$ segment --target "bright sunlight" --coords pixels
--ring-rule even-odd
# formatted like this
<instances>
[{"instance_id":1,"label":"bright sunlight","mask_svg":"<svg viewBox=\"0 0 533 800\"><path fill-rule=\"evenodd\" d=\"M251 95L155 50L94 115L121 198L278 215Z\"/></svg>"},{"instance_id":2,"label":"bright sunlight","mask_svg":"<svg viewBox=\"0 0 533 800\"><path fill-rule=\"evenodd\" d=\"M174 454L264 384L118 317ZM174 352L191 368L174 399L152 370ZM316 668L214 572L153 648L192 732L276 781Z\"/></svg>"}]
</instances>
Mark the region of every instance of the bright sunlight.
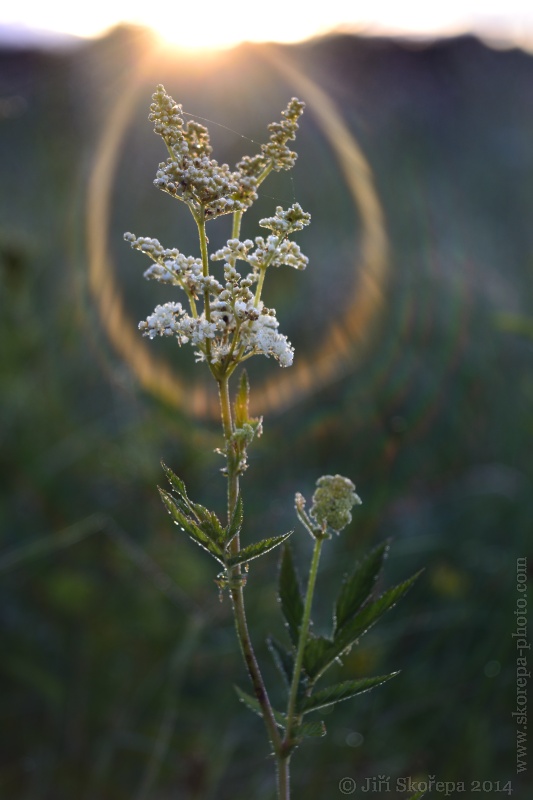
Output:
<instances>
[{"instance_id":1,"label":"bright sunlight","mask_svg":"<svg viewBox=\"0 0 533 800\"><path fill-rule=\"evenodd\" d=\"M5 25L84 37L99 36L121 22L149 27L167 43L186 49L219 49L231 47L241 42L296 42L331 31L357 32L375 34L449 35L470 31L492 38L527 46L533 40L533 6L529 0L449 0L444 6L424 5L417 0L377 0L355 3L351 0L329 0L304 6L300 3L276 0L260 3L247 0L204 0L200 2L157 0L109 0L104 3L85 4L81 12L78 4L55 0L18 0L17 4L4 4L0 14L0 28Z\"/></svg>"}]
</instances>

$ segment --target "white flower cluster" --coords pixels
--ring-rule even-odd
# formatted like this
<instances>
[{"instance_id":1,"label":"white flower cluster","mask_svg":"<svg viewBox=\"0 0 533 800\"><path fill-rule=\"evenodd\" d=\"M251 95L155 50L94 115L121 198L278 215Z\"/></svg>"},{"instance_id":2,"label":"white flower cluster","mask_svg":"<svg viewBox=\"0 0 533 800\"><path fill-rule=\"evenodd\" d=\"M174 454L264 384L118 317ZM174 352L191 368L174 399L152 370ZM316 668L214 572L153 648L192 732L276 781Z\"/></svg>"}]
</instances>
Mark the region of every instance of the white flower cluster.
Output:
<instances>
[{"instance_id":1,"label":"white flower cluster","mask_svg":"<svg viewBox=\"0 0 533 800\"><path fill-rule=\"evenodd\" d=\"M180 303L170 302L163 305L158 305L152 314L146 320L139 323L139 329L143 331L143 335L148 336L151 340L157 336L175 336L180 345L190 342L194 345L204 346L206 340L215 338L216 324L207 321L203 316L195 318L187 314Z\"/></svg>"},{"instance_id":2,"label":"white flower cluster","mask_svg":"<svg viewBox=\"0 0 533 800\"><path fill-rule=\"evenodd\" d=\"M293 365L294 349L285 335L278 333L279 323L275 316L275 310L265 310L260 316L242 329L240 338L247 352L261 354L274 357L283 368Z\"/></svg>"},{"instance_id":3,"label":"white flower cluster","mask_svg":"<svg viewBox=\"0 0 533 800\"><path fill-rule=\"evenodd\" d=\"M158 240L135 236L129 232L125 238L133 247L150 256L156 263L144 273L146 277L179 286L194 298L203 297L205 289L209 298L208 315L205 310L200 314L189 315L180 303L172 302L157 306L153 314L138 325L144 335L152 339L158 336L175 336L180 345L190 343L198 348L196 355L198 360L207 360L216 365L227 359L237 358L241 361L254 354L262 354L275 357L282 366L291 366L293 358L293 349L286 337L278 331L279 323L273 309L266 308L261 300L257 301L251 287L257 282L258 274L254 271L244 277L236 270L234 264L237 258L248 260L248 251L254 244L250 241L229 240L226 246L212 257L225 257L224 274L225 282L223 286L213 275L203 276L200 260L187 257L175 250L164 249Z\"/></svg>"},{"instance_id":4,"label":"white flower cluster","mask_svg":"<svg viewBox=\"0 0 533 800\"><path fill-rule=\"evenodd\" d=\"M169 302L158 306L139 326L144 335L152 339L158 336L174 336L180 345L191 343L196 349L196 359L215 365L221 374L255 354L271 355L284 367L292 364L294 351L286 336L280 333L275 311L265 307L261 299L263 281L268 267L286 265L302 271L309 262L289 236L310 223L310 216L296 203L286 210L277 206L274 216L260 220L260 225L270 230L270 235L242 241L234 237L210 257L214 261L223 261L223 281L210 274L207 260L186 256L176 249L165 249L157 239L126 233L124 237L132 247L148 256L154 262L144 273L145 277L181 288L188 297L190 313L178 302ZM161 164L155 181L156 185L188 204L200 228L209 219L226 213L245 210L256 198L256 188L271 170L289 169L297 156L288 149L287 142L294 139L304 104L293 98L284 112L282 121L269 125L270 139L257 156L243 158L233 173L226 164L220 165L210 157L212 150L207 129L195 121L184 122L181 109L161 86L154 93L150 116L155 130L165 140L170 156L166 163ZM251 269L244 276L235 268L238 260L246 262Z\"/></svg>"},{"instance_id":5,"label":"white flower cluster","mask_svg":"<svg viewBox=\"0 0 533 800\"><path fill-rule=\"evenodd\" d=\"M156 238L138 237L129 232L124 234L124 239L131 244L132 248L137 250L149 256L155 263L144 272L144 277L148 279L154 279L164 283L180 286L191 296L196 297L203 289L205 281L203 277L201 259L183 255L177 248L165 249Z\"/></svg>"},{"instance_id":6,"label":"white flower cluster","mask_svg":"<svg viewBox=\"0 0 533 800\"><path fill-rule=\"evenodd\" d=\"M248 240L241 242L237 240L229 240L226 246L217 251L211 256L212 260L225 260L234 264L237 259L245 261L256 271L262 270L272 266L278 267L282 265L287 265L299 270L304 270L308 263L308 258L302 254L299 245L287 238L293 232L300 230L310 222L310 213L304 212L297 202L286 211L278 206L274 217L261 219L259 224L263 227L272 229L273 233L265 239L257 236L254 241ZM255 245L255 250L250 252Z\"/></svg>"},{"instance_id":7,"label":"white flower cluster","mask_svg":"<svg viewBox=\"0 0 533 800\"><path fill-rule=\"evenodd\" d=\"M311 216L308 212L304 212L299 203L295 203L290 208L285 211L281 206L277 206L275 215L273 217L261 219L259 223L262 227L269 228L279 236L284 237L296 231L301 230L310 223Z\"/></svg>"}]
</instances>

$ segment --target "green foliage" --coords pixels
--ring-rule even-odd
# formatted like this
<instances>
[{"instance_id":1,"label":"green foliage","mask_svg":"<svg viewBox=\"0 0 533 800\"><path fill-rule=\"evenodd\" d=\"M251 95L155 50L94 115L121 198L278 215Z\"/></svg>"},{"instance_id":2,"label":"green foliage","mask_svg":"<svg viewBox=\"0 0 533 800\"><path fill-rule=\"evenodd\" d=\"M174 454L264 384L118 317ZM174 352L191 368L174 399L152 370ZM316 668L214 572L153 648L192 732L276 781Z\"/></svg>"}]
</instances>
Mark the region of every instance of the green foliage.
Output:
<instances>
[{"instance_id":1,"label":"green foliage","mask_svg":"<svg viewBox=\"0 0 533 800\"><path fill-rule=\"evenodd\" d=\"M277 667L284 681L286 688L289 689L290 687L294 670L294 653L285 647L273 637L268 637L267 644Z\"/></svg>"},{"instance_id":2,"label":"green foliage","mask_svg":"<svg viewBox=\"0 0 533 800\"><path fill-rule=\"evenodd\" d=\"M370 678L347 681L333 685L316 692L311 696L305 698L299 707L299 711L303 714L332 705L368 691L373 688L384 683L399 673L397 672L384 676L379 676Z\"/></svg>"},{"instance_id":3,"label":"green foliage","mask_svg":"<svg viewBox=\"0 0 533 800\"><path fill-rule=\"evenodd\" d=\"M294 734L297 739L323 737L326 733L325 723L321 721L313 721L311 722L301 722L294 728ZM248 694L235 685L235 689L241 701L253 712L262 717L262 709L257 699ZM276 723L280 729L285 730L287 725L287 720L286 715L279 711L273 710L273 712Z\"/></svg>"},{"instance_id":4,"label":"green foliage","mask_svg":"<svg viewBox=\"0 0 533 800\"><path fill-rule=\"evenodd\" d=\"M267 553L285 542L292 533L292 531L282 535L268 538L240 549L237 553L230 552L229 547L234 538L240 533L243 521L243 504L241 496L237 500L228 525L223 527L215 513L210 511L200 504L191 502L187 494L184 482L175 475L170 468L163 464L164 470L175 492L176 498L160 488L159 491L164 504L177 525L188 534L190 538L208 552L228 570L238 565L245 564Z\"/></svg>"},{"instance_id":5,"label":"green foliage","mask_svg":"<svg viewBox=\"0 0 533 800\"><path fill-rule=\"evenodd\" d=\"M380 575L384 560L387 554L389 543L385 542L377 547L358 564L352 575L344 580L335 605L334 618L334 636L338 633L346 623L350 621L364 603L368 601L375 583Z\"/></svg>"},{"instance_id":6,"label":"green foliage","mask_svg":"<svg viewBox=\"0 0 533 800\"><path fill-rule=\"evenodd\" d=\"M294 735L297 740L305 738L320 738L326 735L326 727L324 721L312 721L310 722L304 722L297 724L294 730Z\"/></svg>"},{"instance_id":7,"label":"green foliage","mask_svg":"<svg viewBox=\"0 0 533 800\"><path fill-rule=\"evenodd\" d=\"M235 399L234 408L234 419L236 428L243 428L245 424L250 424L255 428L260 424L261 420L256 418L251 418L249 410L250 394L250 386L247 371L243 370L240 377L239 384Z\"/></svg>"},{"instance_id":8,"label":"green foliage","mask_svg":"<svg viewBox=\"0 0 533 800\"><path fill-rule=\"evenodd\" d=\"M263 716L263 712L258 700L242 690L237 686L234 687L238 695L240 700L252 711L262 717ZM279 728L284 729L286 725L286 719L284 713L272 709L275 721Z\"/></svg>"},{"instance_id":9,"label":"green foliage","mask_svg":"<svg viewBox=\"0 0 533 800\"><path fill-rule=\"evenodd\" d=\"M191 539L202 547L225 567L224 553L223 549L217 541L216 532L213 537L214 530L208 527L206 532L205 528L207 527L204 522L203 529L190 517L183 513L176 502L168 493L161 489L159 489L161 497L167 509L177 525L189 535Z\"/></svg>"},{"instance_id":10,"label":"green foliage","mask_svg":"<svg viewBox=\"0 0 533 800\"><path fill-rule=\"evenodd\" d=\"M303 614L303 601L296 571L290 547L287 545L283 548L279 576L279 596L281 604L281 609L287 623L289 633L293 644L297 644L299 637L299 632Z\"/></svg>"},{"instance_id":11,"label":"green foliage","mask_svg":"<svg viewBox=\"0 0 533 800\"><path fill-rule=\"evenodd\" d=\"M303 663L305 671L310 680L314 681L319 677L320 669L325 663L328 667L332 662L329 658L332 644L332 640L324 636L318 636L310 633L305 644L304 659Z\"/></svg>"},{"instance_id":12,"label":"green foliage","mask_svg":"<svg viewBox=\"0 0 533 800\"><path fill-rule=\"evenodd\" d=\"M246 563L260 556L265 554L285 542L292 533L292 531L276 537L272 537L253 544L241 549L236 555L226 557L226 564L228 568L232 567L238 564Z\"/></svg>"},{"instance_id":13,"label":"green foliage","mask_svg":"<svg viewBox=\"0 0 533 800\"><path fill-rule=\"evenodd\" d=\"M242 527L244 515L244 508L242 496L240 494L236 503L228 526L225 533L225 541L227 547L231 543L235 536L239 535Z\"/></svg>"},{"instance_id":14,"label":"green foliage","mask_svg":"<svg viewBox=\"0 0 533 800\"><path fill-rule=\"evenodd\" d=\"M388 548L388 542L383 542L358 564L352 575L343 582L335 604L332 637L318 636L309 631L305 644L303 664L307 677L312 684L388 610L406 593L420 573L387 591L375 601L370 600L373 588L381 572ZM304 605L300 587L290 548L285 545L282 556L279 577L279 595L283 614L287 623L288 630L294 647L298 644ZM282 650L281 646L271 641L270 646L281 672L287 677L291 662L288 651ZM340 686L339 693L352 688L352 694L357 694L383 682L392 676L381 678L364 679L359 690L349 682ZM314 707L310 698L303 707L309 709Z\"/></svg>"},{"instance_id":15,"label":"green foliage","mask_svg":"<svg viewBox=\"0 0 533 800\"><path fill-rule=\"evenodd\" d=\"M320 637L310 638L306 646L304 666L311 681L316 681L331 664L356 643L358 639L374 625L384 613L394 606L398 601L410 588L421 573L421 571L404 582L388 590L375 601L366 603L362 609L346 619L342 627L336 630L332 639ZM343 586L341 592L345 591Z\"/></svg>"},{"instance_id":16,"label":"green foliage","mask_svg":"<svg viewBox=\"0 0 533 800\"><path fill-rule=\"evenodd\" d=\"M297 717L292 735L298 739L296 731L304 714L352 698L388 681L399 673L345 681L315 691L315 683L327 669L345 652L388 610L406 593L416 579L418 574L387 591L376 600L371 599L375 583L380 575L389 545L386 540L363 558L349 577L342 583L334 608L331 638L313 634L309 628L309 612L312 595L306 597L305 607L290 547L286 544L283 549L279 573L279 597L292 645L291 650L285 647L272 637L268 639L268 646L289 692L289 710L292 706ZM315 543L312 571L316 569L322 543L319 536ZM316 575L310 575L307 593L312 592Z\"/></svg>"},{"instance_id":17,"label":"green foliage","mask_svg":"<svg viewBox=\"0 0 533 800\"><path fill-rule=\"evenodd\" d=\"M182 511L184 516L193 523L195 528L199 528L210 540L219 545L223 545L227 541L226 532L215 513L210 511L201 504L191 502L187 495L184 482L177 477L167 466L163 464L165 472L177 496L177 505ZM161 492L164 501L168 509L168 504L169 494Z\"/></svg>"}]
</instances>

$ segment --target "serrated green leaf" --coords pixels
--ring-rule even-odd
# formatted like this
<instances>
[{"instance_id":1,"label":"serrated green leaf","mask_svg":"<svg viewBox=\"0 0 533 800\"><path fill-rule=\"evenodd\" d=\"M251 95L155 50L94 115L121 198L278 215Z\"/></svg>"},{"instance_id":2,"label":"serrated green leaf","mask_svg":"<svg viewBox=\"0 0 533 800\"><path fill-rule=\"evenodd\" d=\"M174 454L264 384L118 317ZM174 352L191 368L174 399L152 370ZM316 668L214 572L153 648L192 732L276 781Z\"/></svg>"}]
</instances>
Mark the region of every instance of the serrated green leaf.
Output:
<instances>
[{"instance_id":1,"label":"serrated green leaf","mask_svg":"<svg viewBox=\"0 0 533 800\"><path fill-rule=\"evenodd\" d=\"M244 513L242 496L239 495L233 511L232 517L229 524L224 532L224 536L226 547L232 541L234 537L240 533L242 526Z\"/></svg>"},{"instance_id":2,"label":"serrated green leaf","mask_svg":"<svg viewBox=\"0 0 533 800\"><path fill-rule=\"evenodd\" d=\"M161 498L168 511L178 525L184 529L184 531L191 535L195 535L198 534L203 541L208 539L203 532L199 530L197 525L186 515L178 505L172 496L164 490L158 487Z\"/></svg>"},{"instance_id":3,"label":"serrated green leaf","mask_svg":"<svg viewBox=\"0 0 533 800\"><path fill-rule=\"evenodd\" d=\"M198 525L209 538L220 544L224 544L225 540L225 530L222 526L216 514L210 511L200 504L194 503L192 505L195 514L198 520Z\"/></svg>"},{"instance_id":4,"label":"serrated green leaf","mask_svg":"<svg viewBox=\"0 0 533 800\"><path fill-rule=\"evenodd\" d=\"M333 644L332 640L322 636L317 636L310 634L305 645L303 665L306 673L313 680L323 664L325 659L329 658L329 653Z\"/></svg>"},{"instance_id":5,"label":"serrated green leaf","mask_svg":"<svg viewBox=\"0 0 533 800\"><path fill-rule=\"evenodd\" d=\"M294 651L288 649L271 636L267 640L267 645L272 655L274 661L283 679L287 689L290 690L294 671L295 655ZM309 684L305 673L302 669L299 679L297 694L298 700L306 694Z\"/></svg>"},{"instance_id":6,"label":"serrated green leaf","mask_svg":"<svg viewBox=\"0 0 533 800\"><path fill-rule=\"evenodd\" d=\"M356 567L353 572L343 583L335 605L334 618L334 629L335 633L343 627L360 609L363 604L368 600L382 567L388 548L388 542L384 542L367 555Z\"/></svg>"},{"instance_id":7,"label":"serrated green leaf","mask_svg":"<svg viewBox=\"0 0 533 800\"><path fill-rule=\"evenodd\" d=\"M234 409L235 415L235 428L242 428L249 420L249 397L250 391L248 378L246 370L243 370L240 377L239 386L236 396Z\"/></svg>"},{"instance_id":8,"label":"serrated green leaf","mask_svg":"<svg viewBox=\"0 0 533 800\"><path fill-rule=\"evenodd\" d=\"M175 523L186 532L193 541L206 550L223 565L225 565L223 551L197 524L183 513L174 500L168 493L159 488L160 495L168 511L173 518Z\"/></svg>"},{"instance_id":9,"label":"serrated green leaf","mask_svg":"<svg viewBox=\"0 0 533 800\"><path fill-rule=\"evenodd\" d=\"M296 646L298 642L300 625L303 617L304 605L298 578L294 564L290 547L286 545L283 550L280 568L279 583L279 595L282 611L288 626L290 636L293 643Z\"/></svg>"},{"instance_id":10,"label":"serrated green leaf","mask_svg":"<svg viewBox=\"0 0 533 800\"><path fill-rule=\"evenodd\" d=\"M176 493L178 497L172 499L175 504L186 516L189 515L196 519L190 521L197 524L197 525L210 539L218 544L222 544L225 539L225 530L222 526L216 514L210 511L202 505L191 501L187 494L185 485L183 481L175 475L171 469L162 462L162 466L169 481L173 489Z\"/></svg>"},{"instance_id":11,"label":"serrated green leaf","mask_svg":"<svg viewBox=\"0 0 533 800\"><path fill-rule=\"evenodd\" d=\"M294 668L294 654L282 645L273 637L269 637L267 640L267 645L272 655L274 661L279 671L282 676L287 688L289 689L291 685Z\"/></svg>"},{"instance_id":12,"label":"serrated green leaf","mask_svg":"<svg viewBox=\"0 0 533 800\"><path fill-rule=\"evenodd\" d=\"M304 699L299 711L304 714L314 710L332 705L362 693L368 691L374 687L384 683L399 673L395 672L388 675L355 680L345 681L325 688Z\"/></svg>"},{"instance_id":13,"label":"serrated green leaf","mask_svg":"<svg viewBox=\"0 0 533 800\"><path fill-rule=\"evenodd\" d=\"M334 638L334 645L339 651L339 655L349 646L354 643L356 639L364 633L387 611L395 605L402 596L407 592L421 572L419 572L407 580L383 593L377 600L367 604L348 622L343 627Z\"/></svg>"},{"instance_id":14,"label":"serrated green leaf","mask_svg":"<svg viewBox=\"0 0 533 800\"><path fill-rule=\"evenodd\" d=\"M314 721L310 722L305 722L300 724L294 731L294 736L297 738L304 738L321 737L325 736L327 732L325 724L323 721Z\"/></svg>"},{"instance_id":15,"label":"serrated green leaf","mask_svg":"<svg viewBox=\"0 0 533 800\"><path fill-rule=\"evenodd\" d=\"M304 657L304 665L311 680L316 681L321 674L339 657L347 650L367 631L372 627L383 614L395 605L398 601L409 589L420 574L422 570L409 579L402 583L388 590L375 601L367 604L348 622L336 634L334 640L330 641L328 647L323 647L322 652L311 652L307 662Z\"/></svg>"},{"instance_id":16,"label":"serrated green leaf","mask_svg":"<svg viewBox=\"0 0 533 800\"><path fill-rule=\"evenodd\" d=\"M227 558L226 563L228 568L248 562L268 552L284 542L292 534L292 530L286 534L279 536L266 539L248 546L242 549L235 555Z\"/></svg>"},{"instance_id":17,"label":"serrated green leaf","mask_svg":"<svg viewBox=\"0 0 533 800\"><path fill-rule=\"evenodd\" d=\"M252 711L262 717L263 717L262 709L257 699L240 689L238 686L234 685L235 690L238 695L240 700ZM273 709L272 709L275 722L280 728L284 729L286 726L286 718L284 714Z\"/></svg>"},{"instance_id":18,"label":"serrated green leaf","mask_svg":"<svg viewBox=\"0 0 533 800\"><path fill-rule=\"evenodd\" d=\"M161 462L161 465L172 487L178 494L182 496L185 501L188 501L188 499L184 482L179 478L175 474L164 462Z\"/></svg>"}]
</instances>

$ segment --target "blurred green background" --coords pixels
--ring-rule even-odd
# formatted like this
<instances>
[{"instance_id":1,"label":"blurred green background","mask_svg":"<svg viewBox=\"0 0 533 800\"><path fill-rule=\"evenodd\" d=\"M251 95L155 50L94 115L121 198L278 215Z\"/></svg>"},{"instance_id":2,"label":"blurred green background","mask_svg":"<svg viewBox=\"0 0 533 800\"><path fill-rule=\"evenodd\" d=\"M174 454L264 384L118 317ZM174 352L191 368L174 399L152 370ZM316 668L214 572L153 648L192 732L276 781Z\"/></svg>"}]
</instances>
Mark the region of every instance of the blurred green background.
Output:
<instances>
[{"instance_id":1,"label":"blurred green background","mask_svg":"<svg viewBox=\"0 0 533 800\"><path fill-rule=\"evenodd\" d=\"M262 724L238 703L232 684L246 685L227 600L218 602L215 563L173 528L156 492L162 458L184 479L194 499L223 511L224 495L217 424L198 420L140 387L127 361L111 344L89 284L88 188L118 106L130 96L130 112L110 167L110 207L102 241L131 330L169 293L141 278L147 263L121 240L125 229L195 254L195 233L184 209L150 183L165 150L146 118L152 90L161 81L187 112L209 119L217 159L234 163L264 140L266 127L297 92L271 60L281 53L328 94L369 161L385 218L391 256L381 304L363 346L354 341L336 378L268 413L244 482L249 541L291 529L294 492L310 496L317 476L337 472L352 477L363 500L351 529L326 547L320 578L317 626L325 623L340 577L366 550L387 536L393 538L384 587L426 567L416 587L337 667L337 679L403 670L396 679L327 715L328 737L307 742L294 759L294 795L309 800L340 797L339 780L381 775L465 782L464 799L474 779L492 786L512 780L514 798L526 797L526 774L516 775L516 664L516 558L532 555L533 262L533 59L519 50L494 50L469 37L415 47L395 41L338 37L280 49L251 46L195 60L159 51L146 60L152 40L140 31L119 28L104 39L64 52L0 51L0 369L1 391L0 585L1 651L0 796L9 800L236 800L273 798L273 772ZM245 218L244 235L254 236L254 220L297 199L314 219L298 240L311 262L305 274L279 271L265 291L299 357L312 359L331 326L350 313L347 300L357 287L362 225L332 150L310 109L301 122L296 169L266 182L262 202ZM263 638L284 633L276 598L276 553L253 565L247 590L250 622L270 686L277 680ZM149 348L191 387L199 381L190 351L158 339ZM252 381L282 375L275 362L255 359ZM309 538L298 529L292 540L302 565L310 555ZM213 224L212 247L229 236L225 217Z\"/></svg>"}]
</instances>

